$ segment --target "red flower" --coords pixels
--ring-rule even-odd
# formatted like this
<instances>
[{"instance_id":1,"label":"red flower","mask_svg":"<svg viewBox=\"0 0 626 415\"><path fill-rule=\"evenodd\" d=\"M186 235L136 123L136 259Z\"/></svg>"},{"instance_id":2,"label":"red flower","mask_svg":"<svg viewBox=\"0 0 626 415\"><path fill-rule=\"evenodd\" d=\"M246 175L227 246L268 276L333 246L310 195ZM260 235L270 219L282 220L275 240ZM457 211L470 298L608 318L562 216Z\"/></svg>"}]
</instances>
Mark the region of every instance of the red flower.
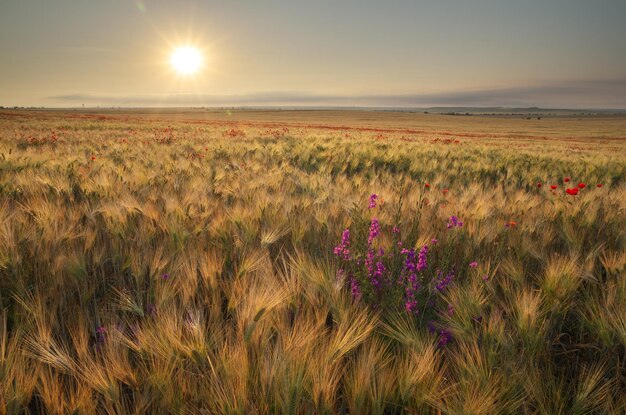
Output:
<instances>
[{"instance_id":1,"label":"red flower","mask_svg":"<svg viewBox=\"0 0 626 415\"><path fill-rule=\"evenodd\" d=\"M91 158L92 161L96 160L96 157L92 155Z\"/></svg>"},{"instance_id":2,"label":"red flower","mask_svg":"<svg viewBox=\"0 0 626 415\"><path fill-rule=\"evenodd\" d=\"M428 188L430 187L429 183L425 183L425 187Z\"/></svg>"},{"instance_id":3,"label":"red flower","mask_svg":"<svg viewBox=\"0 0 626 415\"><path fill-rule=\"evenodd\" d=\"M448 191L448 189L443 189L442 193L443 192L445 195Z\"/></svg>"},{"instance_id":4,"label":"red flower","mask_svg":"<svg viewBox=\"0 0 626 415\"><path fill-rule=\"evenodd\" d=\"M568 188L570 189L566 189L567 194L572 195L577 195L579 190L579 188Z\"/></svg>"},{"instance_id":5,"label":"red flower","mask_svg":"<svg viewBox=\"0 0 626 415\"><path fill-rule=\"evenodd\" d=\"M566 183L570 181L570 179L571 178L567 177L562 180Z\"/></svg>"},{"instance_id":6,"label":"red flower","mask_svg":"<svg viewBox=\"0 0 626 415\"><path fill-rule=\"evenodd\" d=\"M595 185L599 188L600 188L604 185L600 184Z\"/></svg>"},{"instance_id":7,"label":"red flower","mask_svg":"<svg viewBox=\"0 0 626 415\"><path fill-rule=\"evenodd\" d=\"M581 183L578 184L578 188L579 188L581 189L586 187L586 184L585 184L581 182Z\"/></svg>"},{"instance_id":8,"label":"red flower","mask_svg":"<svg viewBox=\"0 0 626 415\"><path fill-rule=\"evenodd\" d=\"M540 188L542 187L542 183L538 182L540 183L537 183L537 187Z\"/></svg>"},{"instance_id":9,"label":"red flower","mask_svg":"<svg viewBox=\"0 0 626 415\"><path fill-rule=\"evenodd\" d=\"M557 189L557 185L552 185L549 187L553 190Z\"/></svg>"}]
</instances>

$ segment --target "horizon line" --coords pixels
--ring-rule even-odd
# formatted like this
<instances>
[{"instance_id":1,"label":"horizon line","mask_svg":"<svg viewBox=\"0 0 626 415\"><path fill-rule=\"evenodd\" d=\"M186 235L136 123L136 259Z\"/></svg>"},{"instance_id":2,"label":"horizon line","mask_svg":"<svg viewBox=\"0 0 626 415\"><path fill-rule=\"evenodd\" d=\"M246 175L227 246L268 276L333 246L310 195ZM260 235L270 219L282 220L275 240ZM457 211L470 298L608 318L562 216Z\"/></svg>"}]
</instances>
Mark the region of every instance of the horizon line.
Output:
<instances>
[{"instance_id":1,"label":"horizon line","mask_svg":"<svg viewBox=\"0 0 626 415\"><path fill-rule=\"evenodd\" d=\"M503 106L495 105L491 106L467 105L408 106L361 105L302 105L294 104L292 105L129 105L106 105L74 106L17 105L0 105L0 110L73 110L116 109L138 110L143 109L192 109L257 110L261 109L280 110L359 110L417 112L432 110L460 110L469 110L524 111L528 110L541 111L563 111L574 112L597 111L608 112L613 111L626 112L626 107L560 107L528 106Z\"/></svg>"}]
</instances>

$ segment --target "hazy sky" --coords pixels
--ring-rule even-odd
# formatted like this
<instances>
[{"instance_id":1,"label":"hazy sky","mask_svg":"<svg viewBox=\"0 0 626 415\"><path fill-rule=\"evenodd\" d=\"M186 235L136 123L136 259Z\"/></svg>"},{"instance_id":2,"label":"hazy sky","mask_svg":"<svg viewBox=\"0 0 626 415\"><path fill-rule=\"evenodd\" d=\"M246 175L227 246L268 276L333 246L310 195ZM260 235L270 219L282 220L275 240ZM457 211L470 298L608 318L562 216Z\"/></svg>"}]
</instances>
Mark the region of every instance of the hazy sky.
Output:
<instances>
[{"instance_id":1,"label":"hazy sky","mask_svg":"<svg viewBox=\"0 0 626 415\"><path fill-rule=\"evenodd\" d=\"M216 1L115 0L0 0L0 105L72 106L207 105L342 105L403 106L475 105L626 108L626 0L385 0L222 0ZM176 45L191 43L202 49L206 58L204 69L193 78L181 78L168 65L168 55Z\"/></svg>"}]
</instances>

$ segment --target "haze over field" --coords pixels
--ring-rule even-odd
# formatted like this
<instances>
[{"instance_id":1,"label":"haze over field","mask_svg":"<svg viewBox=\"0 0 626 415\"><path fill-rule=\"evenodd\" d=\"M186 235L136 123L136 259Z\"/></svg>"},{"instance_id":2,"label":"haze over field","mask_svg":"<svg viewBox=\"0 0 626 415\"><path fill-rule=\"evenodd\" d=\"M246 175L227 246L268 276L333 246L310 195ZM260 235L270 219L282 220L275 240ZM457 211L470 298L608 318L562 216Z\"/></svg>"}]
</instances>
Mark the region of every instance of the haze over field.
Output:
<instances>
[{"instance_id":1,"label":"haze over field","mask_svg":"<svg viewBox=\"0 0 626 415\"><path fill-rule=\"evenodd\" d=\"M626 108L626 24L626 2L618 0L590 1L438 1L337 1L296 2L284 0L256 1L142 1L120 0L103 2L70 0L56 1L10 1L0 3L0 105L9 106L239 106L379 106L404 107L451 106L532 106L570 108ZM202 64L194 74L171 65L172 51L181 46L192 46L200 52Z\"/></svg>"}]
</instances>

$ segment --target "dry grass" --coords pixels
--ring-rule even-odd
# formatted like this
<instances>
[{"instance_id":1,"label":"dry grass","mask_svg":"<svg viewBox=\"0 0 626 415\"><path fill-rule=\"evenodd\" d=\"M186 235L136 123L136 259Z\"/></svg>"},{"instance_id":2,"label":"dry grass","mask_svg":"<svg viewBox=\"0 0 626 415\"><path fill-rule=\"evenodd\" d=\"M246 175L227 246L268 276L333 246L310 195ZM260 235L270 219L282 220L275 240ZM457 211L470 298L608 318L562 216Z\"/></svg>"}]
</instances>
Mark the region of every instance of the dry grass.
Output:
<instances>
[{"instance_id":1,"label":"dry grass","mask_svg":"<svg viewBox=\"0 0 626 415\"><path fill-rule=\"evenodd\" d=\"M626 402L626 144L619 134L626 130L624 119L548 119L540 126L522 121L365 113L281 114L187 115L95 114L2 112L0 121L0 413L101 414L152 413L437 413L462 414L529 413L563 414L624 413ZM412 231L407 242L418 247L436 237L440 241L429 260L433 267L456 267L455 283L436 300L453 307L454 312L440 314L435 325L452 333L452 341L440 348L425 319L409 315L401 308L380 310L352 300L349 288L336 276L338 265L332 251L347 226L355 230L374 213L364 208L371 192L385 199L374 211L386 231L396 224ZM577 196L565 195L563 177L588 184ZM450 215L460 216L465 224L452 235L445 226Z\"/></svg>"}]
</instances>

